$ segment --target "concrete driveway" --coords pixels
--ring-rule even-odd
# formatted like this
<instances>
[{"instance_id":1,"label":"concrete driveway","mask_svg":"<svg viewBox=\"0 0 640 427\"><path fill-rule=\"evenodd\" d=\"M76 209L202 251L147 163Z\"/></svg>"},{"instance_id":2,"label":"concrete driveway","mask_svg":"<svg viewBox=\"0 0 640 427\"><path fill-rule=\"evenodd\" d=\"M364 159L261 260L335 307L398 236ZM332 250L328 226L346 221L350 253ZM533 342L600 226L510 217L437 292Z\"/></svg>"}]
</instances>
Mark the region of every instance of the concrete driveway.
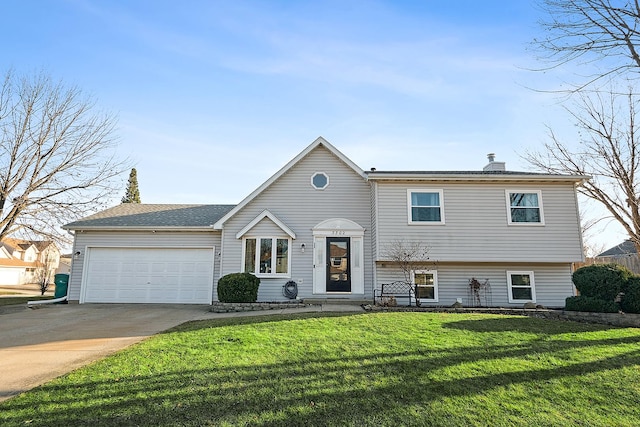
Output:
<instances>
[{"instance_id":1,"label":"concrete driveway","mask_svg":"<svg viewBox=\"0 0 640 427\"><path fill-rule=\"evenodd\" d=\"M5 400L86 364L104 357L157 333L191 320L211 319L235 316L249 316L308 311L363 311L359 306L313 306L302 309L288 309L257 312L221 314L209 312L209 306L201 305L94 304L68 305L54 304L32 309L22 306L0 307L0 401Z\"/></svg>"}]
</instances>

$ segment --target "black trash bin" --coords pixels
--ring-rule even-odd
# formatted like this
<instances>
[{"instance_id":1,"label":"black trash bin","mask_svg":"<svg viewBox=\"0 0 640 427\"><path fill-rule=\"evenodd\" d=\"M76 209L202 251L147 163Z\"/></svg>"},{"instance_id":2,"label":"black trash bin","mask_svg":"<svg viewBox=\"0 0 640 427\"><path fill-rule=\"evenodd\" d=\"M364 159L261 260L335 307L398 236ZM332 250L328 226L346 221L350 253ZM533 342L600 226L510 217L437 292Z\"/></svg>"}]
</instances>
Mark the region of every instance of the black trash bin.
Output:
<instances>
[{"instance_id":1,"label":"black trash bin","mask_svg":"<svg viewBox=\"0 0 640 427\"><path fill-rule=\"evenodd\" d=\"M59 273L54 276L54 280L55 288L54 298L59 298L63 297L67 295L69 278L69 274Z\"/></svg>"}]
</instances>

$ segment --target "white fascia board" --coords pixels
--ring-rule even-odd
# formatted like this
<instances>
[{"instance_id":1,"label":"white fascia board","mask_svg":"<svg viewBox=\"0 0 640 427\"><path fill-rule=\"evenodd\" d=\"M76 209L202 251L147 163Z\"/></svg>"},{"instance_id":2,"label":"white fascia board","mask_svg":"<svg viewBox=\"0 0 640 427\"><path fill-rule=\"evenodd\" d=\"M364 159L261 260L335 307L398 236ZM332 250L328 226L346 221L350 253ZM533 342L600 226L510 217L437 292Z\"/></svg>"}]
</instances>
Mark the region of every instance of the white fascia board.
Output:
<instances>
[{"instance_id":1,"label":"white fascia board","mask_svg":"<svg viewBox=\"0 0 640 427\"><path fill-rule=\"evenodd\" d=\"M255 218L236 234L236 238L239 239L243 237L243 236L263 219L268 218L282 230L293 239L296 239L296 234L291 229L268 210L265 210Z\"/></svg>"},{"instance_id":2,"label":"white fascia board","mask_svg":"<svg viewBox=\"0 0 640 427\"><path fill-rule=\"evenodd\" d=\"M581 175L540 175L518 174L498 174L494 175L482 174L429 174L399 173L387 174L386 173L368 173L368 179L372 181L455 181L483 181L502 182L506 181L511 182L515 181L546 182L572 182L581 183L592 178L591 176Z\"/></svg>"},{"instance_id":3,"label":"white fascia board","mask_svg":"<svg viewBox=\"0 0 640 427\"><path fill-rule=\"evenodd\" d=\"M290 161L282 168L261 185L213 225L214 229L221 229L226 221L232 217L272 184L278 179L286 173L296 164L300 161L316 148L321 145L326 148L364 179L367 179L365 172L348 158L322 137L318 137L316 140Z\"/></svg>"},{"instance_id":4,"label":"white fascia board","mask_svg":"<svg viewBox=\"0 0 640 427\"><path fill-rule=\"evenodd\" d=\"M67 230L72 230L80 232L85 231L215 231L212 226L187 227L165 226L80 226L72 228L63 228Z\"/></svg>"}]
</instances>

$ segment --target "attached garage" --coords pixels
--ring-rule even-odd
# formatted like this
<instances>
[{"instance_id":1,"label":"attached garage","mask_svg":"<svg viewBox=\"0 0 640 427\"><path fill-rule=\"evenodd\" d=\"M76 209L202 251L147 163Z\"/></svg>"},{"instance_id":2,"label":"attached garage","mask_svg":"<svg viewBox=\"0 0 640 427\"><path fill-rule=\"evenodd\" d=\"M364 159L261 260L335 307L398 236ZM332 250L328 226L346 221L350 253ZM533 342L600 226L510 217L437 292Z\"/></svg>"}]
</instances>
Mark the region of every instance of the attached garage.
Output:
<instances>
[{"instance_id":1,"label":"attached garage","mask_svg":"<svg viewBox=\"0 0 640 427\"><path fill-rule=\"evenodd\" d=\"M86 250L83 284L80 299L80 303L166 303L189 304L210 304L212 300L214 255L214 248L187 248L181 247L171 248L89 247Z\"/></svg>"},{"instance_id":2,"label":"attached garage","mask_svg":"<svg viewBox=\"0 0 640 427\"><path fill-rule=\"evenodd\" d=\"M25 267L4 267L0 266L0 285L17 285L21 284L21 281L25 271Z\"/></svg>"}]
</instances>

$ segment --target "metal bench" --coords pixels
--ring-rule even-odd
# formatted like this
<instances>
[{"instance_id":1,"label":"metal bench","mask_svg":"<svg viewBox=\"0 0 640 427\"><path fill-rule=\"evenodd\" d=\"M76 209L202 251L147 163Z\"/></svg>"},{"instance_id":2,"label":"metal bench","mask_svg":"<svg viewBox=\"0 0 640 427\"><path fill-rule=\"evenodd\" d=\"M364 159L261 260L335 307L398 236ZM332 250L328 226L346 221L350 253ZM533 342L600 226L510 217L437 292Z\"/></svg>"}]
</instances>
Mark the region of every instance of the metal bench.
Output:
<instances>
[{"instance_id":1,"label":"metal bench","mask_svg":"<svg viewBox=\"0 0 640 427\"><path fill-rule=\"evenodd\" d=\"M376 289L374 292L374 304L387 305L396 305L391 302L396 300L394 299L399 296L408 298L410 307L412 304L412 299L415 300L415 288L414 284L404 281L397 281L389 283L382 284L380 289Z\"/></svg>"}]
</instances>

